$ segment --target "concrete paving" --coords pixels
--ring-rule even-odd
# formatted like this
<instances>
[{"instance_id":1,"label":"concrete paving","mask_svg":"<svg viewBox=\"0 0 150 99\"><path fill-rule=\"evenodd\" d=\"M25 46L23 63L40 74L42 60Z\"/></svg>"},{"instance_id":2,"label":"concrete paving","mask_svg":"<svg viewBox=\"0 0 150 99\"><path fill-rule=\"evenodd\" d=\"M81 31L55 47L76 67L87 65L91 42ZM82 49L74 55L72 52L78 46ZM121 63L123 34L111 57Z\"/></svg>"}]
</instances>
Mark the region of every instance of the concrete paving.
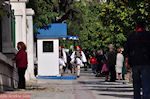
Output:
<instances>
[{"instance_id":1,"label":"concrete paving","mask_svg":"<svg viewBox=\"0 0 150 99\"><path fill-rule=\"evenodd\" d=\"M58 80L44 79L40 79L30 82L27 83L27 88L26 90L18 91L8 91L5 93L30 93L31 95L31 99L132 99L133 95L133 88L128 85L127 81L106 82L104 81L104 77L96 77L88 71L81 71L81 77L76 80Z\"/></svg>"}]
</instances>

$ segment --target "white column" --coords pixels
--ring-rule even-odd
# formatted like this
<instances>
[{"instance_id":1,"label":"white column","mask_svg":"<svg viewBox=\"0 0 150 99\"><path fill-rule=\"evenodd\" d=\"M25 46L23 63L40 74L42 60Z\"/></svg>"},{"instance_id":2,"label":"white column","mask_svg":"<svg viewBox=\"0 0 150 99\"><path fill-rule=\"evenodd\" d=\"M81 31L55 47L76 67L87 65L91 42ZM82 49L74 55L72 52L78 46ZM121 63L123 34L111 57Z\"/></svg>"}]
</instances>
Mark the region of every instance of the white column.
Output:
<instances>
[{"instance_id":1,"label":"white column","mask_svg":"<svg viewBox=\"0 0 150 99\"><path fill-rule=\"evenodd\" d=\"M26 73L25 77L26 75L26 80L28 80L35 79L34 72L34 60L33 49L34 43L33 28L33 19L34 11L31 9L26 9L27 15L27 46L28 60L28 67Z\"/></svg>"},{"instance_id":2,"label":"white column","mask_svg":"<svg viewBox=\"0 0 150 99\"><path fill-rule=\"evenodd\" d=\"M15 28L16 32L15 31L16 35L16 46L18 42L22 41L26 44L27 39L26 30L26 26L27 28L26 23L26 4L27 0L10 0L11 8L12 10L13 8L15 16L16 24L16 30Z\"/></svg>"}]
</instances>

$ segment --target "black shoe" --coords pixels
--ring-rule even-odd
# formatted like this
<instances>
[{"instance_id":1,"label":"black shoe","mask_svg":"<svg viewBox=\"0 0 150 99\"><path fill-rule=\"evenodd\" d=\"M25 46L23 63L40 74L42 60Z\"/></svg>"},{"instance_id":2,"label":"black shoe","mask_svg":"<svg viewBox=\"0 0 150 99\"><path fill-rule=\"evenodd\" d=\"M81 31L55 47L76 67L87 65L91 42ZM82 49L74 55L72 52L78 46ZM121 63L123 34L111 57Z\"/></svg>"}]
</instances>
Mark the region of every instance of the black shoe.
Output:
<instances>
[{"instance_id":1,"label":"black shoe","mask_svg":"<svg viewBox=\"0 0 150 99\"><path fill-rule=\"evenodd\" d=\"M97 73L95 76L96 77L98 77Z\"/></svg>"},{"instance_id":2,"label":"black shoe","mask_svg":"<svg viewBox=\"0 0 150 99\"><path fill-rule=\"evenodd\" d=\"M108 82L115 82L115 80L111 80Z\"/></svg>"},{"instance_id":3,"label":"black shoe","mask_svg":"<svg viewBox=\"0 0 150 99\"><path fill-rule=\"evenodd\" d=\"M77 76L78 79L80 76Z\"/></svg>"}]
</instances>

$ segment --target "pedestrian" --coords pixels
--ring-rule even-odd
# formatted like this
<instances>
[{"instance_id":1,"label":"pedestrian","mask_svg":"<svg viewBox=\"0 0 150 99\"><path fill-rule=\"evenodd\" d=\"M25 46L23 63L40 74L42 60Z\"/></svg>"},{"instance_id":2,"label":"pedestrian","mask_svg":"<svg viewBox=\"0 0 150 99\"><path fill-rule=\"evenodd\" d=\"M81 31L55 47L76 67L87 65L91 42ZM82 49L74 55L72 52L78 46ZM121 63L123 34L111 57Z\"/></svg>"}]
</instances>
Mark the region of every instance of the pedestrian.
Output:
<instances>
[{"instance_id":1,"label":"pedestrian","mask_svg":"<svg viewBox=\"0 0 150 99\"><path fill-rule=\"evenodd\" d=\"M67 59L66 53L63 51L61 46L59 46L59 72L62 77L63 73L63 68L66 67Z\"/></svg>"},{"instance_id":2,"label":"pedestrian","mask_svg":"<svg viewBox=\"0 0 150 99\"><path fill-rule=\"evenodd\" d=\"M67 52L66 53L67 58L67 62L66 66L67 64L67 69L71 71L72 74L71 62L70 64L71 59L70 56L70 51L69 51Z\"/></svg>"},{"instance_id":3,"label":"pedestrian","mask_svg":"<svg viewBox=\"0 0 150 99\"><path fill-rule=\"evenodd\" d=\"M102 74L100 74L102 69L104 56L103 55L101 51L99 50L98 49L96 56L96 58L98 62L96 70L96 77L100 76Z\"/></svg>"},{"instance_id":4,"label":"pedestrian","mask_svg":"<svg viewBox=\"0 0 150 99\"><path fill-rule=\"evenodd\" d=\"M126 45L125 49L126 55L128 58L129 65L132 67L133 86L134 90L134 99L150 99L150 51L150 32L145 30L146 26L146 24L145 20L138 20L137 22L137 26L136 31L135 31L128 36ZM142 97L141 94L141 89L142 91Z\"/></svg>"},{"instance_id":5,"label":"pedestrian","mask_svg":"<svg viewBox=\"0 0 150 99\"><path fill-rule=\"evenodd\" d=\"M124 59L124 56L123 56L121 48L118 48L117 51L116 64L115 66L116 70L116 77L118 80L122 80L122 71Z\"/></svg>"},{"instance_id":6,"label":"pedestrian","mask_svg":"<svg viewBox=\"0 0 150 99\"><path fill-rule=\"evenodd\" d=\"M101 72L104 76L105 74L105 81L108 81L109 71L109 70L106 64L107 63L105 59L103 60L103 64Z\"/></svg>"},{"instance_id":7,"label":"pedestrian","mask_svg":"<svg viewBox=\"0 0 150 99\"><path fill-rule=\"evenodd\" d=\"M127 71L127 58L124 58L123 66L122 71L122 79L125 80L126 79ZM122 50L123 57L124 55L124 49L120 49Z\"/></svg>"},{"instance_id":8,"label":"pedestrian","mask_svg":"<svg viewBox=\"0 0 150 99\"><path fill-rule=\"evenodd\" d=\"M86 50L85 57L86 55L87 62L85 62L84 69L84 71L88 71L87 70L89 66L90 65L88 61L89 59L89 54L90 54L89 50Z\"/></svg>"},{"instance_id":9,"label":"pedestrian","mask_svg":"<svg viewBox=\"0 0 150 99\"><path fill-rule=\"evenodd\" d=\"M126 65L125 62L126 64L125 59L123 63L122 74L122 80L125 80L125 76L127 73Z\"/></svg>"},{"instance_id":10,"label":"pedestrian","mask_svg":"<svg viewBox=\"0 0 150 99\"><path fill-rule=\"evenodd\" d=\"M96 70L98 62L95 56L95 55L94 53L90 59L90 61L92 69L92 74L96 74Z\"/></svg>"},{"instance_id":11,"label":"pedestrian","mask_svg":"<svg viewBox=\"0 0 150 99\"><path fill-rule=\"evenodd\" d=\"M17 45L18 50L19 50L14 59L12 59L16 62L16 66L18 70L19 81L18 84L18 89L25 89L25 85L26 87L25 82L26 82L25 79L25 74L27 67L28 62L27 59L27 52L25 51L26 49L26 45L22 42L18 42Z\"/></svg>"},{"instance_id":12,"label":"pedestrian","mask_svg":"<svg viewBox=\"0 0 150 99\"><path fill-rule=\"evenodd\" d=\"M115 68L116 62L116 54L114 50L112 49L114 49L112 44L110 44L109 47L109 52L107 54L107 65L109 69L110 75L110 82L115 82L116 78L116 72Z\"/></svg>"},{"instance_id":13,"label":"pedestrian","mask_svg":"<svg viewBox=\"0 0 150 99\"><path fill-rule=\"evenodd\" d=\"M127 77L129 81L129 84L133 85L132 84L133 80L132 75L132 69L128 62L128 58L126 56L125 58L125 64L127 72Z\"/></svg>"},{"instance_id":14,"label":"pedestrian","mask_svg":"<svg viewBox=\"0 0 150 99\"><path fill-rule=\"evenodd\" d=\"M78 79L80 76L80 66L83 65L83 62L87 62L84 52L81 50L79 46L76 46L76 51L73 52L71 56L71 62L70 62L72 65L72 70L73 68L72 72L75 73L76 71Z\"/></svg>"}]
</instances>

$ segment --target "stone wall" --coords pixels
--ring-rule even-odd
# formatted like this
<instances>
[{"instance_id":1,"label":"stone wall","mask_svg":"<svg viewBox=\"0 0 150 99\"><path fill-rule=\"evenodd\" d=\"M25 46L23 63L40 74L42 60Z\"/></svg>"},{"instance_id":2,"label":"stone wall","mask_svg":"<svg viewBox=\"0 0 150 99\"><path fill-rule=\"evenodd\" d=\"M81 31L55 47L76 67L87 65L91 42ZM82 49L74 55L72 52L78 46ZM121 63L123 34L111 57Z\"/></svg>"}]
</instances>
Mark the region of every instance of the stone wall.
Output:
<instances>
[{"instance_id":1,"label":"stone wall","mask_svg":"<svg viewBox=\"0 0 150 99\"><path fill-rule=\"evenodd\" d=\"M15 66L15 65L11 59L7 58L4 54L0 53L0 91L3 92L1 91L11 90L15 88L17 88L18 79L17 70Z\"/></svg>"}]
</instances>

